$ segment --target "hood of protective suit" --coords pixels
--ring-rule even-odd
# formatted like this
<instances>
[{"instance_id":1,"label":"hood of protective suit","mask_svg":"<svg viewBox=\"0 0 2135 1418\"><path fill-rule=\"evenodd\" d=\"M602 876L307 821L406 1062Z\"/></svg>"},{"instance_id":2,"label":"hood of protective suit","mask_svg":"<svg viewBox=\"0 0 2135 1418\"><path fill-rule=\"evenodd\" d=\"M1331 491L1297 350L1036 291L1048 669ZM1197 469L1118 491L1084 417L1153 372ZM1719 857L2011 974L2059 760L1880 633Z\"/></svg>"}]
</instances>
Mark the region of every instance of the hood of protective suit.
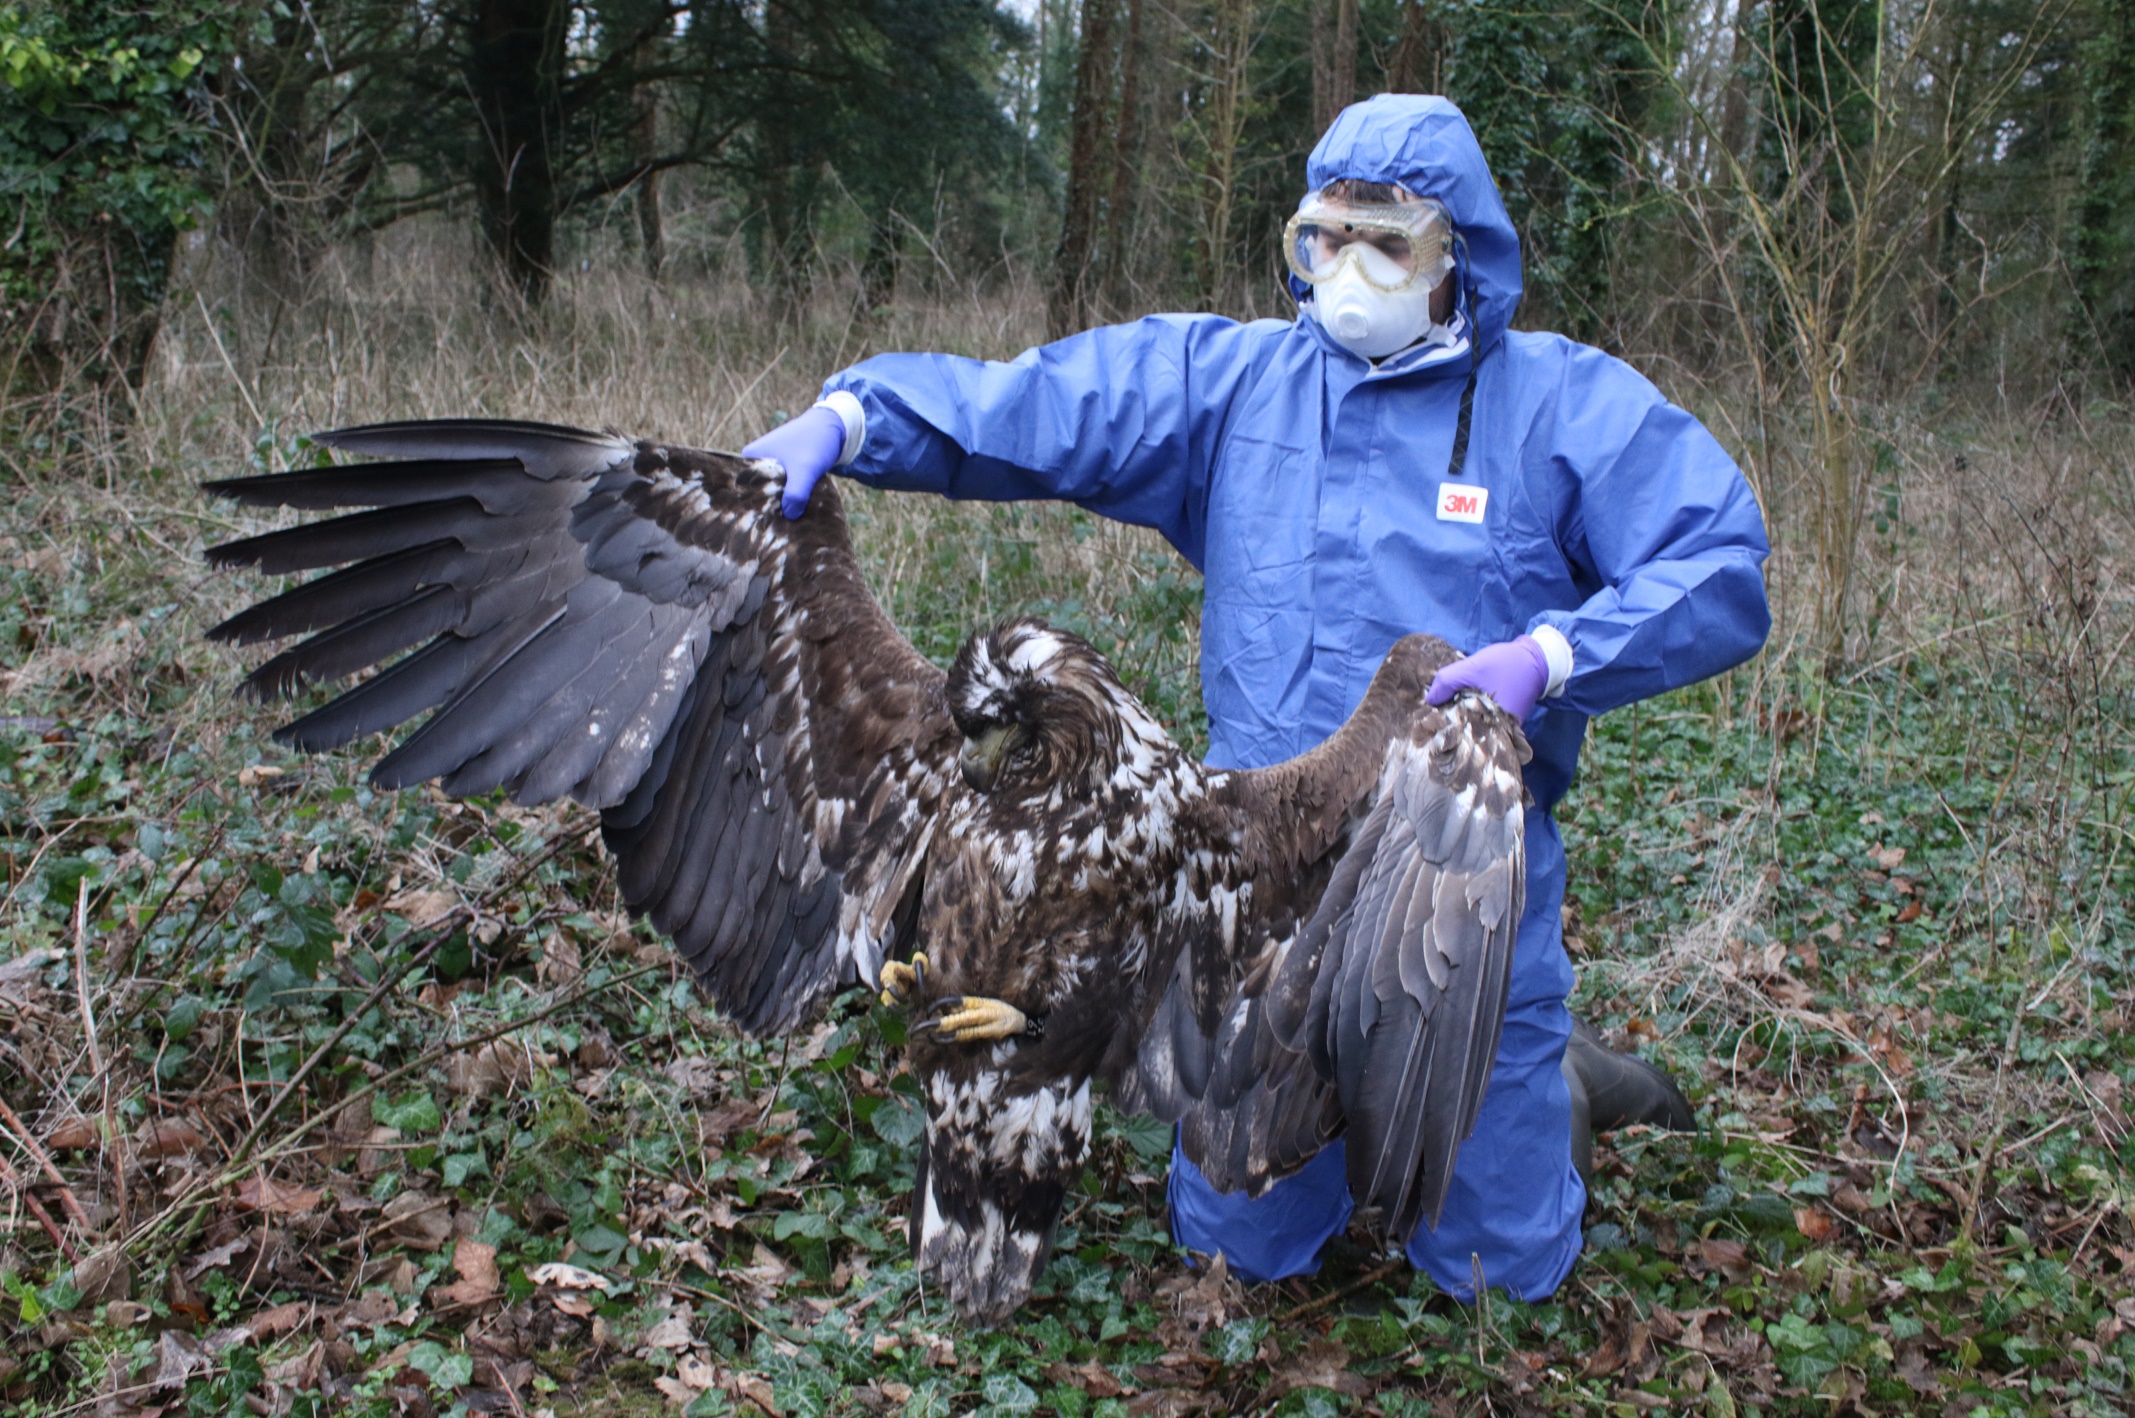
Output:
<instances>
[{"instance_id":1,"label":"hood of protective suit","mask_svg":"<svg viewBox=\"0 0 2135 1418\"><path fill-rule=\"evenodd\" d=\"M1522 294L1519 241L1473 131L1461 110L1444 97L1386 94L1347 107L1322 137L1308 160L1307 186L1314 191L1341 177L1394 184L1444 203L1457 229L1457 277L1464 292L1463 307L1475 327L1474 346L1478 354L1493 347L1510 324ZM1307 289L1292 276L1291 289L1302 301Z\"/></svg>"}]
</instances>

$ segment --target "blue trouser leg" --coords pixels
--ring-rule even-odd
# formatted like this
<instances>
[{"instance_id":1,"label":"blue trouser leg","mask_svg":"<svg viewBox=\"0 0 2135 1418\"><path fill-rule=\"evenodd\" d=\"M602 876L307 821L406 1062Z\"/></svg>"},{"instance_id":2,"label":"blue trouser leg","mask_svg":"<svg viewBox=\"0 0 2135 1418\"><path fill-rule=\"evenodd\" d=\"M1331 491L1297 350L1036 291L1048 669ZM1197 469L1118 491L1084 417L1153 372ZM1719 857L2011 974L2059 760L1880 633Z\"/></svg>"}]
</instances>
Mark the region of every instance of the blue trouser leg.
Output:
<instances>
[{"instance_id":1,"label":"blue trouser leg","mask_svg":"<svg viewBox=\"0 0 2135 1418\"><path fill-rule=\"evenodd\" d=\"M1347 1183L1343 1150L1339 1139L1316 1155L1298 1172L1274 1184L1259 1198L1218 1192L1175 1142L1168 1191L1172 1230L1178 1245L1205 1254L1223 1253L1231 1272L1248 1281L1263 1281L1317 1272L1322 1245L1343 1229L1353 1209Z\"/></svg>"},{"instance_id":2,"label":"blue trouser leg","mask_svg":"<svg viewBox=\"0 0 2135 1418\"><path fill-rule=\"evenodd\" d=\"M1566 861L1554 822L1546 813L1529 819L1527 903L1518 938L1503 1038L1475 1131L1461 1149L1439 1227L1419 1227L1407 1245L1410 1261L1451 1294L1472 1299L1476 1276L1518 1298L1536 1301L1555 1291L1578 1254L1585 1191L1570 1160L1570 1095L1560 1069L1571 1021L1564 1002L1573 980L1560 935ZM1189 1250L1225 1253L1233 1272L1256 1281L1316 1271L1319 1249L1347 1223L1352 1207L1339 1140L1298 1173L1272 1186L1258 1199L1218 1193L1175 1145L1169 1191L1174 1237Z\"/></svg>"}]
</instances>

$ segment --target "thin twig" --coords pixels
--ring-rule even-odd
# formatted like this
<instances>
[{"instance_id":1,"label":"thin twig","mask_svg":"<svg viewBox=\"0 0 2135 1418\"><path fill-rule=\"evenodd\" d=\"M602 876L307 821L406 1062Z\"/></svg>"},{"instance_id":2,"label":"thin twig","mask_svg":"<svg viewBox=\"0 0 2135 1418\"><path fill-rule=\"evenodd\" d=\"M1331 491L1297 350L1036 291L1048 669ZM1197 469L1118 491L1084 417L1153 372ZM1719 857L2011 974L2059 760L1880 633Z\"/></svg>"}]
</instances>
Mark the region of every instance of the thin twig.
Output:
<instances>
[{"instance_id":1,"label":"thin twig","mask_svg":"<svg viewBox=\"0 0 2135 1418\"><path fill-rule=\"evenodd\" d=\"M269 426L254 400L250 390L236 370L216 324L197 290L194 296L206 328L224 364L253 418L256 429L264 430Z\"/></svg>"},{"instance_id":2,"label":"thin twig","mask_svg":"<svg viewBox=\"0 0 2135 1418\"><path fill-rule=\"evenodd\" d=\"M105 1077L105 1069L89 995L86 938L86 912L89 882L86 875L79 880L74 920L75 981L77 1001L85 1032L93 1078L101 1080Z\"/></svg>"},{"instance_id":3,"label":"thin twig","mask_svg":"<svg viewBox=\"0 0 2135 1418\"><path fill-rule=\"evenodd\" d=\"M27 1185L4 1156L0 1156L0 1179L17 1193L57 1247L66 1257L71 1265L80 1261L79 1253L70 1243L47 1212L30 1191Z\"/></svg>"},{"instance_id":4,"label":"thin twig","mask_svg":"<svg viewBox=\"0 0 2135 1418\"><path fill-rule=\"evenodd\" d=\"M0 1097L0 1119L38 1167L60 1190L61 1200L71 1219L87 1233L91 1230L88 1220L70 1185L27 1125L4 1099Z\"/></svg>"},{"instance_id":5,"label":"thin twig","mask_svg":"<svg viewBox=\"0 0 2135 1418\"><path fill-rule=\"evenodd\" d=\"M1274 1322L1277 1327L1284 1326L1302 1317L1325 1308L1386 1278L1407 1263L1402 1258L1386 1262L1372 1271L1335 1290L1298 1305L1285 1313Z\"/></svg>"}]
</instances>

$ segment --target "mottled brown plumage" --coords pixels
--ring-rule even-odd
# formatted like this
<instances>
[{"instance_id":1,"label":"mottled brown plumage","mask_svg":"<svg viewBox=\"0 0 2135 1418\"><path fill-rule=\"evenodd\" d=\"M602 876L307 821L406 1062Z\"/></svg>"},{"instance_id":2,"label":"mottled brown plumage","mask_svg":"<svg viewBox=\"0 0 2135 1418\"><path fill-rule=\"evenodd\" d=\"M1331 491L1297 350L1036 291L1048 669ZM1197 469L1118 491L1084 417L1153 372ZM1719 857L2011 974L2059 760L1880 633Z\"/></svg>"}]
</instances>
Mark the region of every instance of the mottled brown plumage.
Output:
<instances>
[{"instance_id":1,"label":"mottled brown plumage","mask_svg":"<svg viewBox=\"0 0 2135 1418\"><path fill-rule=\"evenodd\" d=\"M750 1033L787 1031L844 984L882 980L885 962L923 950L917 1008L963 1010L910 1045L928 1112L910 1228L916 1256L970 1318L998 1322L1027 1297L1088 1147L1092 1082L1181 1126L1188 1151L1219 1186L1258 1190L1346 1128L1356 1197L1385 1208L1394 1229L1437 1214L1457 1146L1472 1126L1497 1040L1523 880L1519 730L1485 699L1427 709L1422 692L1451 648L1424 636L1397 643L1351 721L1313 753L1263 771L1213 772L1185 757L1086 642L1032 620L1012 620L969 641L946 676L898 636L861 581L834 486L797 522L780 517L775 465L542 425L464 421L376 426L322 436L327 446L398 461L222 482L212 489L250 505L372 509L213 548L213 561L282 573L347 565L237 615L212 633L242 643L308 634L246 681L265 698L394 661L277 736L316 751L431 714L373 769L385 788L436 778L457 794L503 787L528 804L568 796L600 810L626 902L673 937L710 995Z\"/></svg>"}]
</instances>

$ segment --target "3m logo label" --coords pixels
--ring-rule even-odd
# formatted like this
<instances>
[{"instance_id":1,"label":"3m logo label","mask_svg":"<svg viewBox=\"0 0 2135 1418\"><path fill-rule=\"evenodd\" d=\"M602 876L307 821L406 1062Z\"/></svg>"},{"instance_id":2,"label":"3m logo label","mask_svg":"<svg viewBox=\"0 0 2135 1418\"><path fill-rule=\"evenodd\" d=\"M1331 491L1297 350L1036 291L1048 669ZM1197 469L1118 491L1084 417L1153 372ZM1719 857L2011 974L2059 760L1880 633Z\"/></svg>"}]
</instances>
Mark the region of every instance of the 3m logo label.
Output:
<instances>
[{"instance_id":1,"label":"3m logo label","mask_svg":"<svg viewBox=\"0 0 2135 1418\"><path fill-rule=\"evenodd\" d=\"M1441 484L1437 505L1437 516L1439 520L1478 524L1484 521L1488 498L1488 489L1469 484L1448 482Z\"/></svg>"}]
</instances>

